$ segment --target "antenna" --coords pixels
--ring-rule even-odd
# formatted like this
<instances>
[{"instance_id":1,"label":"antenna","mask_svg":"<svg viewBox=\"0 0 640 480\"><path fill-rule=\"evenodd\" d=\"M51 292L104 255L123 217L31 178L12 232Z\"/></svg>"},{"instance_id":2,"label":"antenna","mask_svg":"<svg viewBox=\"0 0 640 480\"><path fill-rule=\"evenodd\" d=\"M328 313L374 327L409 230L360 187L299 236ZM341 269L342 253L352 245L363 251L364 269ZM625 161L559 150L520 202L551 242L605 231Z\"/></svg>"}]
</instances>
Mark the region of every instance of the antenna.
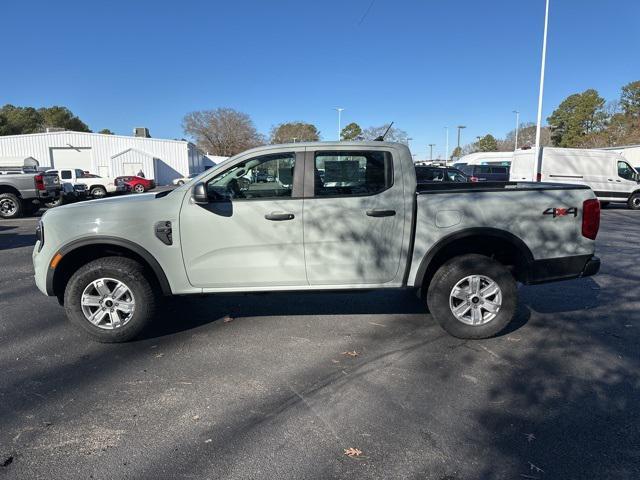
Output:
<instances>
[{"instance_id":1,"label":"antenna","mask_svg":"<svg viewBox=\"0 0 640 480\"><path fill-rule=\"evenodd\" d=\"M393 120L389 125L388 127L383 134L375 138L374 141L384 141L384 139L387 134L394 123Z\"/></svg>"}]
</instances>

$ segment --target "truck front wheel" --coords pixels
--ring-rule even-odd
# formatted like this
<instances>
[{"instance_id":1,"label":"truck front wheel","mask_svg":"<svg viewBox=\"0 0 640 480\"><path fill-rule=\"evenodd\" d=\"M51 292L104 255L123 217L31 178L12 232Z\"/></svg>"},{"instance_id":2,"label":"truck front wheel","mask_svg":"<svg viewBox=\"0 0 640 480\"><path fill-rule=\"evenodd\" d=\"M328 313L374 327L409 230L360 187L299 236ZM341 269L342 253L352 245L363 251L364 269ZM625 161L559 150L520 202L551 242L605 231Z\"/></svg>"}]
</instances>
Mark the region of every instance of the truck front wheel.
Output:
<instances>
[{"instance_id":1,"label":"truck front wheel","mask_svg":"<svg viewBox=\"0 0 640 480\"><path fill-rule=\"evenodd\" d=\"M66 287L64 297L66 314L70 321L80 328L94 340L104 343L124 342L133 339L150 323L155 313L157 298L142 266L134 260L122 257L104 257L95 260L78 269L71 277Z\"/></svg>"},{"instance_id":2,"label":"truck front wheel","mask_svg":"<svg viewBox=\"0 0 640 480\"><path fill-rule=\"evenodd\" d=\"M640 210L640 193L635 193L629 198L628 203L628 207L631 209L636 210Z\"/></svg>"},{"instance_id":3,"label":"truck front wheel","mask_svg":"<svg viewBox=\"0 0 640 480\"><path fill-rule=\"evenodd\" d=\"M94 198L104 198L107 194L107 192L105 188L101 186L95 186L90 189L90 195Z\"/></svg>"},{"instance_id":4,"label":"truck front wheel","mask_svg":"<svg viewBox=\"0 0 640 480\"><path fill-rule=\"evenodd\" d=\"M503 330L512 320L515 315L517 304L517 285L512 275L504 265L488 257L476 254L466 254L449 260L438 269L431 281L427 295L427 304L434 319L448 333L456 337L466 339L478 339L491 337Z\"/></svg>"}]
</instances>

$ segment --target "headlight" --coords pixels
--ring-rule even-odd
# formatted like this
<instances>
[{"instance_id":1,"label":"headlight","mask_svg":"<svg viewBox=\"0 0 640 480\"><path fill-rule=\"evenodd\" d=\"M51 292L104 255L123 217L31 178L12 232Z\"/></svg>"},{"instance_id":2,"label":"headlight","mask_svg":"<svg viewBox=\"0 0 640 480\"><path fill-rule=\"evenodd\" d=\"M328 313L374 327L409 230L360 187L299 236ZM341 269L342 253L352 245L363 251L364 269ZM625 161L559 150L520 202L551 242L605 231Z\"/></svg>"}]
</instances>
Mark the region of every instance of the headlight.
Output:
<instances>
[{"instance_id":1,"label":"headlight","mask_svg":"<svg viewBox=\"0 0 640 480\"><path fill-rule=\"evenodd\" d=\"M37 225L36 228L35 234L36 240L40 242L39 246L39 250L41 250L43 246L44 242L44 226L42 220L40 220Z\"/></svg>"}]
</instances>

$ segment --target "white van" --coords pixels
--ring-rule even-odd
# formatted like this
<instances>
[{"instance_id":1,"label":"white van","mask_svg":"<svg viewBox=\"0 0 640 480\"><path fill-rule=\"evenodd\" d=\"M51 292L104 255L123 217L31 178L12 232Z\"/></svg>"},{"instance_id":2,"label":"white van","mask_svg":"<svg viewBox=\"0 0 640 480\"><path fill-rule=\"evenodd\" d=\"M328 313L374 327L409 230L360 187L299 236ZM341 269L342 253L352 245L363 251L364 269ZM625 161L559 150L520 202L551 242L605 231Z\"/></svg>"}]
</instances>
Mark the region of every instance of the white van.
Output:
<instances>
[{"instance_id":1,"label":"white van","mask_svg":"<svg viewBox=\"0 0 640 480\"><path fill-rule=\"evenodd\" d=\"M640 209L640 176L624 157L617 153L612 151L589 149L578 149L543 147L541 165L535 160L535 150L519 151L515 152L510 171L510 181L541 181L557 183L578 184L585 184L592 188L603 205L612 202L623 202L628 204L629 208Z\"/></svg>"},{"instance_id":2,"label":"white van","mask_svg":"<svg viewBox=\"0 0 640 480\"><path fill-rule=\"evenodd\" d=\"M510 151L508 152L477 152L465 155L459 158L454 164L454 166L459 165L487 165L510 166L514 152Z\"/></svg>"}]
</instances>

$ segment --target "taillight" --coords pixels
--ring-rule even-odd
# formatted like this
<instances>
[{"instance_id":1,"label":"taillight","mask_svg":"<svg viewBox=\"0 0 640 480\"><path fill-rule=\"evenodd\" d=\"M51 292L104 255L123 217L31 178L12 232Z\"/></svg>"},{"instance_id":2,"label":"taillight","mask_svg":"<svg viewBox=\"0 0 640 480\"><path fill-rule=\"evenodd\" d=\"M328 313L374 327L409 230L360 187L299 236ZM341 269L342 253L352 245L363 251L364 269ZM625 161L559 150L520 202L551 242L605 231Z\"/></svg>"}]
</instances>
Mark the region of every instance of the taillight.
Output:
<instances>
[{"instance_id":1,"label":"taillight","mask_svg":"<svg viewBox=\"0 0 640 480\"><path fill-rule=\"evenodd\" d=\"M600 227L600 201L595 199L584 200L583 206L582 229L582 235L587 238L595 240Z\"/></svg>"},{"instance_id":2,"label":"taillight","mask_svg":"<svg viewBox=\"0 0 640 480\"><path fill-rule=\"evenodd\" d=\"M479 177L471 176L470 179L471 182L478 182L479 179L477 178Z\"/></svg>"},{"instance_id":3,"label":"taillight","mask_svg":"<svg viewBox=\"0 0 640 480\"><path fill-rule=\"evenodd\" d=\"M542 180L542 175L541 173L537 173L536 177L536 181L539 182L543 181Z\"/></svg>"},{"instance_id":4,"label":"taillight","mask_svg":"<svg viewBox=\"0 0 640 480\"><path fill-rule=\"evenodd\" d=\"M45 191L46 189L44 182L43 174L39 174L34 177L36 189L40 191Z\"/></svg>"}]
</instances>

